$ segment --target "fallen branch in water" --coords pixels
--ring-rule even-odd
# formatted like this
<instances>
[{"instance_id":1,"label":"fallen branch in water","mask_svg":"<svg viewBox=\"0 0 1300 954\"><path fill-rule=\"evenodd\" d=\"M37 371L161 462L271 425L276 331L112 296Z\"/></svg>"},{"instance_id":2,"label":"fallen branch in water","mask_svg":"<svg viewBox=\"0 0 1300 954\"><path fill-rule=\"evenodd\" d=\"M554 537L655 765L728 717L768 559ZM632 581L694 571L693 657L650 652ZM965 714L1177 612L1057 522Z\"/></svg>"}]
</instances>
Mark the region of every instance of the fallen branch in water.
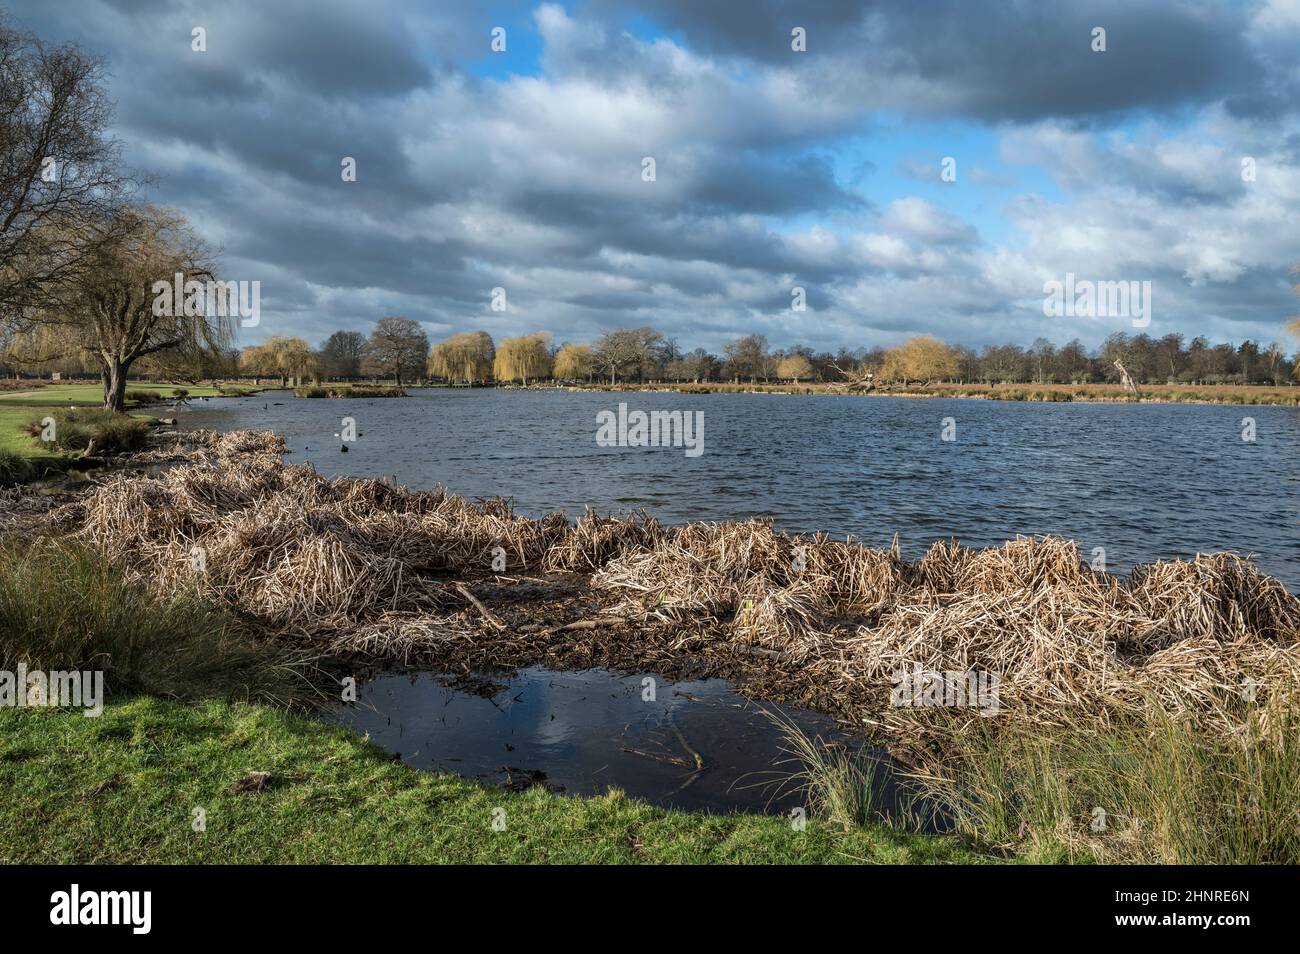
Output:
<instances>
[{"instance_id":1,"label":"fallen branch in water","mask_svg":"<svg viewBox=\"0 0 1300 954\"><path fill-rule=\"evenodd\" d=\"M516 633L546 635L562 632L584 630L593 630L605 627L622 625L628 621L620 617L600 617L580 620L556 626L548 627L542 624L526 624L517 628Z\"/></svg>"},{"instance_id":2,"label":"fallen branch in water","mask_svg":"<svg viewBox=\"0 0 1300 954\"><path fill-rule=\"evenodd\" d=\"M454 586L457 591L478 610L486 622L497 630L504 631L510 628L497 616L488 609L461 583L455 583Z\"/></svg>"}]
</instances>

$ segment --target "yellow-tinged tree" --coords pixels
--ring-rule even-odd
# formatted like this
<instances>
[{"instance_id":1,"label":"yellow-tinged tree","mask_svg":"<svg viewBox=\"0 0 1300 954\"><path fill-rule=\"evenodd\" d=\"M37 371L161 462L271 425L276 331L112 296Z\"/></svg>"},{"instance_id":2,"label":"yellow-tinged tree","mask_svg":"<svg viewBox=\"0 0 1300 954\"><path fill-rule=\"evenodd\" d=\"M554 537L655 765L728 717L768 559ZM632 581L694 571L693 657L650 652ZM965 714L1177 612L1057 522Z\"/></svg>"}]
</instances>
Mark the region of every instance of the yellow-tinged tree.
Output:
<instances>
[{"instance_id":1,"label":"yellow-tinged tree","mask_svg":"<svg viewBox=\"0 0 1300 954\"><path fill-rule=\"evenodd\" d=\"M315 353L304 339L294 337L274 336L260 345L246 347L241 351L239 363L241 372L258 376L274 376L279 378L282 387L291 380L296 386L307 376L317 373L317 359Z\"/></svg>"},{"instance_id":2,"label":"yellow-tinged tree","mask_svg":"<svg viewBox=\"0 0 1300 954\"><path fill-rule=\"evenodd\" d=\"M593 369L592 350L591 345L575 344L565 344L558 353L555 360L553 373L555 378L562 381L575 381L590 378Z\"/></svg>"},{"instance_id":3,"label":"yellow-tinged tree","mask_svg":"<svg viewBox=\"0 0 1300 954\"><path fill-rule=\"evenodd\" d=\"M813 367L805 356L798 354L794 354L783 358L777 363L776 376L781 379L795 381L805 380L813 377Z\"/></svg>"},{"instance_id":4,"label":"yellow-tinged tree","mask_svg":"<svg viewBox=\"0 0 1300 954\"><path fill-rule=\"evenodd\" d=\"M443 378L453 383L462 382L470 384L491 379L496 348L491 337L485 330L471 333L457 333L434 346L429 354L428 369L430 375Z\"/></svg>"},{"instance_id":5,"label":"yellow-tinged tree","mask_svg":"<svg viewBox=\"0 0 1300 954\"><path fill-rule=\"evenodd\" d=\"M931 336L915 336L902 345L887 351L883 358L879 375L884 381L922 381L928 384L932 381L957 376L960 371L960 353L954 348Z\"/></svg>"},{"instance_id":6,"label":"yellow-tinged tree","mask_svg":"<svg viewBox=\"0 0 1300 954\"><path fill-rule=\"evenodd\" d=\"M493 372L497 381L519 381L527 387L529 379L543 378L551 373L550 334L545 331L503 340L497 348L494 360Z\"/></svg>"}]
</instances>

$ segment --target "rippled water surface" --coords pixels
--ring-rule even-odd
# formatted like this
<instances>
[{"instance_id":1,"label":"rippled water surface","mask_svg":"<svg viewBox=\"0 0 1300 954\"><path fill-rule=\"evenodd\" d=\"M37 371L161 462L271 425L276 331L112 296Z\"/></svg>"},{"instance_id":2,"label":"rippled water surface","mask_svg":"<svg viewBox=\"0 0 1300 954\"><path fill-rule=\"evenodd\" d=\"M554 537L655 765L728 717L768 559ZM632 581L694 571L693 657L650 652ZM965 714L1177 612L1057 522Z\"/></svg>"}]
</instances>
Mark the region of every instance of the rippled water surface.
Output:
<instances>
[{"instance_id":1,"label":"rippled water surface","mask_svg":"<svg viewBox=\"0 0 1300 954\"><path fill-rule=\"evenodd\" d=\"M887 546L897 531L905 554L916 557L933 540L955 535L968 545L995 545L1018 534L1061 534L1078 540L1086 556L1103 546L1110 570L1124 572L1135 563L1222 548L1254 553L1263 568L1300 590L1300 408L1185 405L1058 404L790 395L632 393L427 389L403 399L294 399L287 391L200 403L184 418L187 426L272 429L285 435L294 461L309 461L327 475L391 476L415 488L439 483L462 495L511 497L519 511L533 515L560 509L575 517L587 506L604 512L643 508L668 523L770 516L781 529L852 534L870 545ZM688 458L680 448L604 448L596 446L597 412L616 409L621 400L632 409L704 411L704 454ZM338 435L343 415L355 418L361 437L342 454ZM1243 442L1243 418L1254 418L1257 439ZM956 441L940 440L945 417L955 422Z\"/></svg>"}]
</instances>

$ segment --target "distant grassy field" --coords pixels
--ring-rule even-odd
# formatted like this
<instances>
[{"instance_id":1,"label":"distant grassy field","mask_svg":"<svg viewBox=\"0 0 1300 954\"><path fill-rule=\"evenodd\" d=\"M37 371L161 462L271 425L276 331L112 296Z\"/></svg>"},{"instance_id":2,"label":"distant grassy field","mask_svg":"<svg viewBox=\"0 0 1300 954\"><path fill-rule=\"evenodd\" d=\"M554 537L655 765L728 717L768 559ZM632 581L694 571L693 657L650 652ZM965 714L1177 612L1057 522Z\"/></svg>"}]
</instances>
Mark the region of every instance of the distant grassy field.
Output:
<instances>
[{"instance_id":1,"label":"distant grassy field","mask_svg":"<svg viewBox=\"0 0 1300 954\"><path fill-rule=\"evenodd\" d=\"M36 465L61 466L71 459L70 455L48 452L20 429L44 409L76 407L96 407L102 404L102 387L93 383L57 383L29 390L0 390L0 450L8 450L30 459ZM132 391L157 391L166 401L171 399L173 389L179 386L166 383L134 382L128 386L128 399ZM191 397L214 396L220 393L216 387L184 385ZM135 403L128 400L128 407ZM166 403L158 407L166 408Z\"/></svg>"},{"instance_id":2,"label":"distant grassy field","mask_svg":"<svg viewBox=\"0 0 1300 954\"><path fill-rule=\"evenodd\" d=\"M1134 400L1118 385L1101 383L1091 384L960 384L941 383L929 385L895 385L866 396L925 397L942 397L1041 402L1125 402ZM1300 406L1300 386L1178 385L1161 384L1139 386L1137 401L1156 403L1196 403ZM683 393L709 393L844 394L849 393L831 385L815 382L787 383L732 383L728 382L682 383L661 382L654 384L620 384L613 387L598 383L574 385L586 389L629 391L679 391Z\"/></svg>"},{"instance_id":3,"label":"distant grassy field","mask_svg":"<svg viewBox=\"0 0 1300 954\"><path fill-rule=\"evenodd\" d=\"M1120 386L1111 384L940 384L907 389L917 393L936 396L965 397L1020 401L1083 401L1121 402L1133 399ZM1270 386L1210 385L1204 386L1159 384L1139 386L1138 399L1143 402L1240 404L1249 405L1300 405L1300 387Z\"/></svg>"}]
</instances>

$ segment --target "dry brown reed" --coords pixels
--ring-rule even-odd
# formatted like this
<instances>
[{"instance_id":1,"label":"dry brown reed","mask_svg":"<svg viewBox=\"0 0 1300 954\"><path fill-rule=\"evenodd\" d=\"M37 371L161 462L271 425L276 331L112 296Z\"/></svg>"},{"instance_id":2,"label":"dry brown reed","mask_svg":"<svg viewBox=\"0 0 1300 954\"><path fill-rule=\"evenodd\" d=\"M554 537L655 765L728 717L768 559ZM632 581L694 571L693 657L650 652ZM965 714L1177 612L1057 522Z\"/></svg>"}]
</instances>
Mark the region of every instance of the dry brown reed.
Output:
<instances>
[{"instance_id":1,"label":"dry brown reed","mask_svg":"<svg viewBox=\"0 0 1300 954\"><path fill-rule=\"evenodd\" d=\"M850 541L786 535L759 521L664 528L645 514L624 518L586 514L571 526L559 513L536 519L519 516L503 501L469 501L435 490L415 491L374 480L324 477L309 467L284 464L282 439L267 434L188 434L183 463L155 476L127 475L110 479L71 505L78 534L155 587L170 589L196 582L264 621L269 630L311 635L334 650L401 660L463 657L470 642L482 658L517 663L533 649L562 654L564 639L615 646L628 667L717 653L755 667L766 692L809 702L895 733L922 735L933 712L890 704L899 672L986 672L997 678L998 714L1050 727L1081 712L1103 722L1116 712L1153 707L1227 727L1235 701L1247 692L1276 698L1300 691L1300 601L1247 560L1226 552L1151 564L1123 579L1089 568L1072 542L1054 538L1021 538L981 551L950 542L935 543L919 562ZM538 607L495 606L491 595L458 593L454 581L499 579L503 552L507 573L583 574L580 585L591 624L569 629L528 615ZM623 632L606 628L611 615L626 621Z\"/></svg>"}]
</instances>

